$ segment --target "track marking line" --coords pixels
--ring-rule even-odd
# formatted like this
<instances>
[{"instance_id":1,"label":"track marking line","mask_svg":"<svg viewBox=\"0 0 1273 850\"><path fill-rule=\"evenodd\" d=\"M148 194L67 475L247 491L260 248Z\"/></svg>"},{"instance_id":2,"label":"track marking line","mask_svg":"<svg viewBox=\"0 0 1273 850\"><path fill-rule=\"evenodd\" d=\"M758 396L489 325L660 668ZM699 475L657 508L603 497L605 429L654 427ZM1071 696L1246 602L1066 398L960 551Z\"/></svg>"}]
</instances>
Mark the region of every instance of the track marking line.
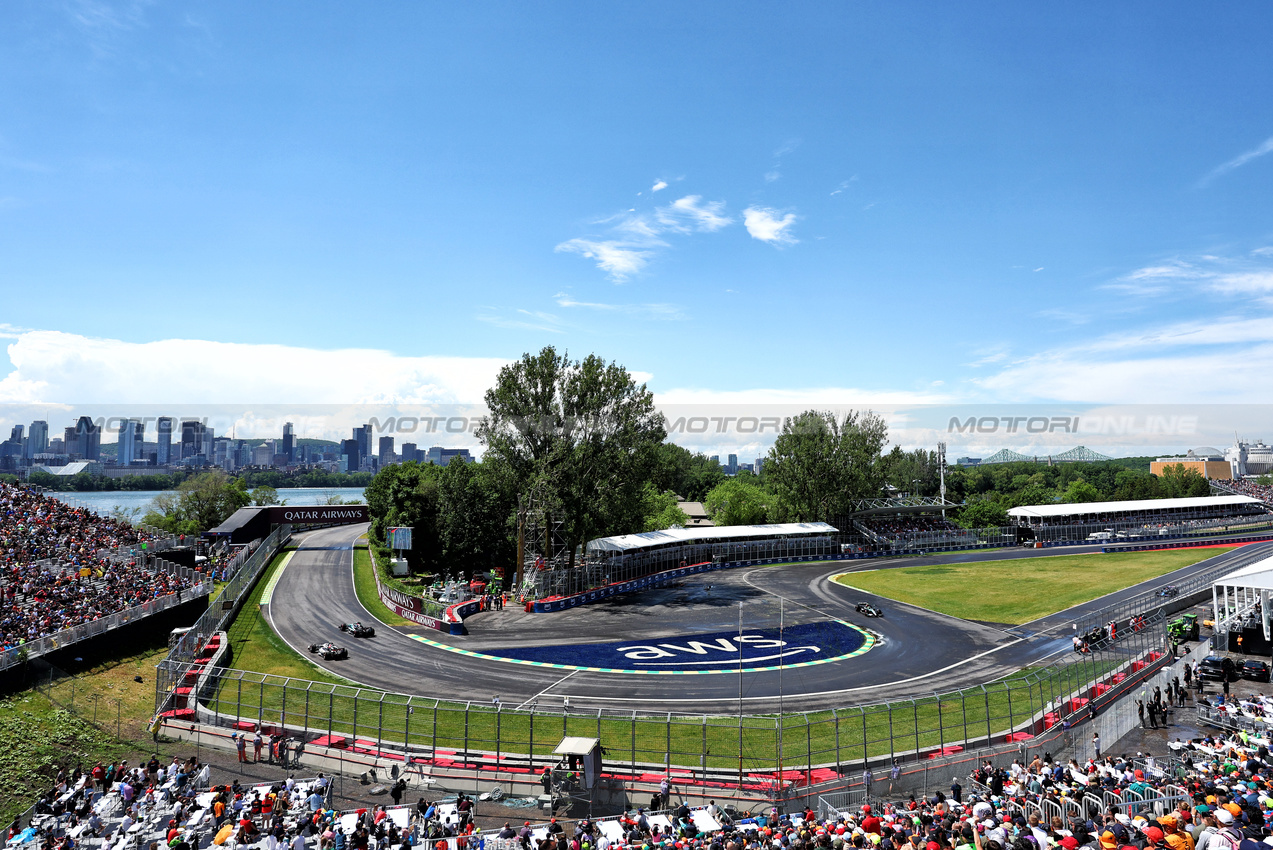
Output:
<instances>
[{"instance_id":1,"label":"track marking line","mask_svg":"<svg viewBox=\"0 0 1273 850\"><path fill-rule=\"evenodd\" d=\"M295 554L297 550L294 549L287 552L283 560L263 590L259 602L259 607L265 607L269 605L272 599L273 592L282 577L285 570Z\"/></svg>"},{"instance_id":2,"label":"track marking line","mask_svg":"<svg viewBox=\"0 0 1273 850\"><path fill-rule=\"evenodd\" d=\"M548 686L519 705L513 710L519 710L532 703L537 703L538 698L580 672L582 671L577 669Z\"/></svg>"}]
</instances>

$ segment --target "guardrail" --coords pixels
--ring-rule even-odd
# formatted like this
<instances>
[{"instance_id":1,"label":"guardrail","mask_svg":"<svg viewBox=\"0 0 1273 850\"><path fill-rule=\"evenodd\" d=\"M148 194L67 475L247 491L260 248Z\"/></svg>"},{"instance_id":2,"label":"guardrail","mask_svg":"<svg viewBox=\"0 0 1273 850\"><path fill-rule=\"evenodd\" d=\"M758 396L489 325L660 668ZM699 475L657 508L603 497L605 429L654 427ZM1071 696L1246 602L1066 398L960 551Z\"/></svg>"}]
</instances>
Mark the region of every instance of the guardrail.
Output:
<instances>
[{"instance_id":1,"label":"guardrail","mask_svg":"<svg viewBox=\"0 0 1273 850\"><path fill-rule=\"evenodd\" d=\"M1103 626L1112 621L1122 622L1129 617L1142 614L1148 610L1161 608L1168 614L1191 606L1201 600L1194 598L1201 594L1209 594L1212 582L1236 570L1273 555L1273 545L1261 542L1244 548L1239 552L1220 556L1224 561L1212 568L1174 583L1179 593L1172 597L1157 596L1158 591L1146 591L1129 599L1101 609L1076 620L1080 632L1096 626ZM1113 547L1102 552L1135 551Z\"/></svg>"},{"instance_id":2,"label":"guardrail","mask_svg":"<svg viewBox=\"0 0 1273 850\"><path fill-rule=\"evenodd\" d=\"M22 662L88 639L100 636L120 627L210 594L213 583L205 581L195 587L145 602L104 617L27 642L19 646L0 652L0 672Z\"/></svg>"}]
</instances>

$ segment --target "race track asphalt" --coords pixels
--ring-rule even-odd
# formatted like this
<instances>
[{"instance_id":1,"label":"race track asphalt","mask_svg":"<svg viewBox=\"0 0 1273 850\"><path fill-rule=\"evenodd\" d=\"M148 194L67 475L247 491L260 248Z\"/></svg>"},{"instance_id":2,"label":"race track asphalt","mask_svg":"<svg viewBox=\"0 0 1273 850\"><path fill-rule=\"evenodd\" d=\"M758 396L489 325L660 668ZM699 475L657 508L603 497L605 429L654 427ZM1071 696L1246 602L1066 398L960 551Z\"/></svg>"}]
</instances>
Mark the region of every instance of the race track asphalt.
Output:
<instances>
[{"instance_id":1,"label":"race track asphalt","mask_svg":"<svg viewBox=\"0 0 1273 850\"><path fill-rule=\"evenodd\" d=\"M515 608L479 613L466 621L470 634L454 637L426 628L391 628L376 621L357 599L352 582L353 543L366 529L366 525L325 528L294 536L297 551L274 589L267 614L278 635L304 655L308 644L330 641L349 647L349 659L338 661L311 660L339 676L367 686L428 697L489 703L496 694L507 707L530 704L559 709L568 696L572 710L604 708L647 712L766 713L778 710L815 710L908 698L990 681L1030 665L1045 664L1070 650L1068 625L1075 617L1215 565L1213 559L1017 628L974 623L857 591L829 581L830 576L855 570L1038 556L1039 551L1017 550L866 562L819 563L734 569L705 574L639 596L630 595L553 614L528 614ZM706 675L605 672L524 664L460 654L448 648L487 653L513 647L664 641L739 630L740 616L745 630L840 620L874 632L878 642L864 654L820 665ZM374 622L377 637L358 640L338 630L341 622ZM865 618L853 609L864 599L884 608L884 618ZM1075 547L1047 554L1072 554L1098 547Z\"/></svg>"}]
</instances>

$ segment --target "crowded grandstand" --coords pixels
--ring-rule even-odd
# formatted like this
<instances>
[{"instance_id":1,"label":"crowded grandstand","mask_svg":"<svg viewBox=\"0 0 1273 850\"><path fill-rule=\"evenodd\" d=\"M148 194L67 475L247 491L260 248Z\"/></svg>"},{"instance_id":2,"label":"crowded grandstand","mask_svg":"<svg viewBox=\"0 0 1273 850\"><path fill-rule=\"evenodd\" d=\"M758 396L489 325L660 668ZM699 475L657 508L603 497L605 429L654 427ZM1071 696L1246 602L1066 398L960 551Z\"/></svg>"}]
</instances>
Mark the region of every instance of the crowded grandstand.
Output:
<instances>
[{"instance_id":1,"label":"crowded grandstand","mask_svg":"<svg viewBox=\"0 0 1273 850\"><path fill-rule=\"evenodd\" d=\"M0 623L0 652L159 598L188 590L194 584L189 577L149 567L138 547L153 538L130 525L70 505L16 485L0 482L0 511L5 519L0 526L0 598L4 605Z\"/></svg>"}]
</instances>

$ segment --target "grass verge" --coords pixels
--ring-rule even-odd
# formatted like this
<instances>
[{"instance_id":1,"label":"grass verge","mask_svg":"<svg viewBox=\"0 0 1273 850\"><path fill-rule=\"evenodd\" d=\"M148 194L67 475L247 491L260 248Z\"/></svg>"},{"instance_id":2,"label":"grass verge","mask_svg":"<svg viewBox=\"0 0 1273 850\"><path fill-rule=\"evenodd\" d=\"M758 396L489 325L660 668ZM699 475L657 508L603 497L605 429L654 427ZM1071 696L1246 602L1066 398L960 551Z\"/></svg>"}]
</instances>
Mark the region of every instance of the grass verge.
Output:
<instances>
[{"instance_id":1,"label":"grass verge","mask_svg":"<svg viewBox=\"0 0 1273 850\"><path fill-rule=\"evenodd\" d=\"M40 690L25 690L0 701L0 786L6 790L0 797L0 822L8 823L53 784L57 770L123 758L152 746L146 723L153 712L155 664L167 654L167 646L156 646L76 672L76 677L40 683Z\"/></svg>"},{"instance_id":2,"label":"grass verge","mask_svg":"<svg viewBox=\"0 0 1273 850\"><path fill-rule=\"evenodd\" d=\"M1221 554L1234 547L1207 548L1205 552L1182 550L1058 556L911 567L836 575L834 581L871 593L970 620L1011 624L1028 622Z\"/></svg>"},{"instance_id":3,"label":"grass verge","mask_svg":"<svg viewBox=\"0 0 1273 850\"><path fill-rule=\"evenodd\" d=\"M412 622L399 616L382 603L377 593L374 571L376 568L367 545L360 545L354 551L354 583L357 596L362 605L374 616L385 624L392 626L415 626Z\"/></svg>"},{"instance_id":4,"label":"grass verge","mask_svg":"<svg viewBox=\"0 0 1273 850\"><path fill-rule=\"evenodd\" d=\"M228 635L232 650L232 665L237 669L331 683L342 682L291 649L273 630L260 608L262 594L290 550L282 550L277 554L262 574L228 630Z\"/></svg>"}]
</instances>

